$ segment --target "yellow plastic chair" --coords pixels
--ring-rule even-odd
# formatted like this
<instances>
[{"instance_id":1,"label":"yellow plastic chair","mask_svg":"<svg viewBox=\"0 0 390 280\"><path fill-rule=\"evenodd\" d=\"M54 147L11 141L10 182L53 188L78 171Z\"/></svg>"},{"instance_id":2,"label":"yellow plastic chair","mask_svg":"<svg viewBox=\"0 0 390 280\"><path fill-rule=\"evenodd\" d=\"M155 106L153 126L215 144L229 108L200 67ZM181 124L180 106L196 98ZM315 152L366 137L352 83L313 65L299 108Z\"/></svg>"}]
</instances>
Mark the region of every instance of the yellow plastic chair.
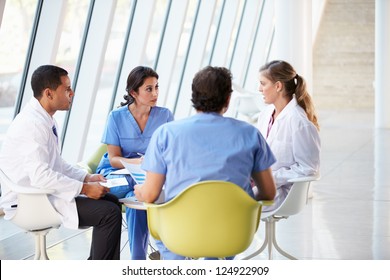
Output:
<instances>
[{"instance_id":1,"label":"yellow plastic chair","mask_svg":"<svg viewBox=\"0 0 390 280\"><path fill-rule=\"evenodd\" d=\"M85 161L79 162L77 165L85 170L90 174L94 174L98 165L99 164L102 157L107 151L107 145L105 144L101 144L93 154Z\"/></svg>"},{"instance_id":2,"label":"yellow plastic chair","mask_svg":"<svg viewBox=\"0 0 390 280\"><path fill-rule=\"evenodd\" d=\"M233 256L246 250L251 243L259 225L262 205L271 205L273 201L257 201L252 198L240 187L230 182L218 181L203 181L190 186L169 202L162 204L152 204L146 203L148 218L149 233L157 240L161 240L170 251L189 258L198 258L207 257L222 258Z\"/></svg>"}]
</instances>

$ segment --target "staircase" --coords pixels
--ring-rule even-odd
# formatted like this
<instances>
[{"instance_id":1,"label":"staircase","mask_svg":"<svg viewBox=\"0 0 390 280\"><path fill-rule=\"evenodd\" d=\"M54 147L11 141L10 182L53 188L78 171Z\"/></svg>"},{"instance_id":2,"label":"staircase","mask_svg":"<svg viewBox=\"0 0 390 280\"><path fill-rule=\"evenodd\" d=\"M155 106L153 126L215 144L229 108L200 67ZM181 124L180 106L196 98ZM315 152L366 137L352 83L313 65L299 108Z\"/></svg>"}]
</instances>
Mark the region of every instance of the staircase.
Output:
<instances>
[{"instance_id":1,"label":"staircase","mask_svg":"<svg viewBox=\"0 0 390 280\"><path fill-rule=\"evenodd\" d=\"M321 24L320 24L316 41L314 45L313 54L313 95L316 106L321 109L374 109L375 98L373 85L375 64L374 65L375 51L375 0L327 0Z\"/></svg>"}]
</instances>

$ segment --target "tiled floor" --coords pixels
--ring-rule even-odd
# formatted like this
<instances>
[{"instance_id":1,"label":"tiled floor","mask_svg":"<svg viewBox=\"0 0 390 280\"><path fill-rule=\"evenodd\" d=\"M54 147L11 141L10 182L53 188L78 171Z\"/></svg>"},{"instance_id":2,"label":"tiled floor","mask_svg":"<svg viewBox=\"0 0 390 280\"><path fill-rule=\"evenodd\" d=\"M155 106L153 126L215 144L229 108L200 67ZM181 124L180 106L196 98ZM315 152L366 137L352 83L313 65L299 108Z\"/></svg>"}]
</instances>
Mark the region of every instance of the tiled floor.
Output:
<instances>
[{"instance_id":1,"label":"tiled floor","mask_svg":"<svg viewBox=\"0 0 390 280\"><path fill-rule=\"evenodd\" d=\"M358 111L320 111L321 136L322 140L322 153L321 180L312 185L313 196L306 208L299 214L277 223L277 238L280 246L299 259L332 260L368 260L375 259L390 260L390 130L374 129L374 115L372 111ZM51 259L87 259L90 241L90 230L84 231L75 231L63 229L51 231L48 237L48 254ZM33 244L31 236L24 233L0 217L0 259L31 259L33 254ZM240 258L251 252L261 243L264 229L261 224L258 236L248 250L236 258ZM126 244L120 258L128 260L129 252ZM266 253L262 253L256 259L267 259ZM274 259L285 259L275 253ZM126 239L126 231L123 235L124 242Z\"/></svg>"}]
</instances>

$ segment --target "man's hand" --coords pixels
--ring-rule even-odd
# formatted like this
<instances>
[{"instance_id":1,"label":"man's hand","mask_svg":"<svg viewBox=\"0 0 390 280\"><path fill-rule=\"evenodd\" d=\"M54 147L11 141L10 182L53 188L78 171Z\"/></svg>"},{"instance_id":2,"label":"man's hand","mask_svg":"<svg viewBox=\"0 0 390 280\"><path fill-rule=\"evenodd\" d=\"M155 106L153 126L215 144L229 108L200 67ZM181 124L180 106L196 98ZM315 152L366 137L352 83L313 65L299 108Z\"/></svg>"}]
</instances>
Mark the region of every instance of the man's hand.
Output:
<instances>
[{"instance_id":1,"label":"man's hand","mask_svg":"<svg viewBox=\"0 0 390 280\"><path fill-rule=\"evenodd\" d=\"M97 182L91 182L89 183L84 183L82 189L81 194L85 194L88 197L94 199L99 199L109 192L109 188L105 187L101 185Z\"/></svg>"},{"instance_id":2,"label":"man's hand","mask_svg":"<svg viewBox=\"0 0 390 280\"><path fill-rule=\"evenodd\" d=\"M105 182L107 181L105 177L103 175L99 174L87 174L87 175L84 180L85 183L92 182Z\"/></svg>"}]
</instances>

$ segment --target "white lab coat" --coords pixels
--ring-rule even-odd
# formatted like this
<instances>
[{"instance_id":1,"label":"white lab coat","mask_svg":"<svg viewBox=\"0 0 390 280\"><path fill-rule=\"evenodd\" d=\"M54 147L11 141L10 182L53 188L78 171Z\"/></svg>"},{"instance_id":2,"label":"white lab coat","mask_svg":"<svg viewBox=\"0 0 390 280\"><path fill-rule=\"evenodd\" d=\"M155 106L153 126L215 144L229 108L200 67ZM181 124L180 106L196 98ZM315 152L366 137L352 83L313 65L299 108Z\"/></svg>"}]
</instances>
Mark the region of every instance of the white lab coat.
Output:
<instances>
[{"instance_id":1,"label":"white lab coat","mask_svg":"<svg viewBox=\"0 0 390 280\"><path fill-rule=\"evenodd\" d=\"M10 126L2 146L2 150L0 154L0 167L14 183L24 186L30 186L34 188L44 188L56 190L53 195L49 195L49 199L57 211L61 214L63 225L69 228L77 229L79 224L75 198L81 191L84 179L87 174L85 171L73 167L62 159L60 155L60 145L59 141L53 132L52 127L56 124L54 119L49 115L35 98L32 98L23 110L18 115ZM9 189L6 185L2 185L1 205L4 209L6 219L11 219L15 213L15 208L11 208L11 205L17 204L17 195Z\"/></svg>"},{"instance_id":2,"label":"white lab coat","mask_svg":"<svg viewBox=\"0 0 390 280\"><path fill-rule=\"evenodd\" d=\"M274 105L269 105L260 113L257 126L263 136L266 140L275 156L277 161L271 166L277 188L277 193L272 206L263 208L263 211L269 211L278 207L288 194L292 184L287 182L288 179L306 176L318 176L320 165L320 149L321 145L318 131L311 121L309 121L305 112L298 104L294 96L293 98L276 118L267 138L267 133L269 122L275 108Z\"/></svg>"}]
</instances>

